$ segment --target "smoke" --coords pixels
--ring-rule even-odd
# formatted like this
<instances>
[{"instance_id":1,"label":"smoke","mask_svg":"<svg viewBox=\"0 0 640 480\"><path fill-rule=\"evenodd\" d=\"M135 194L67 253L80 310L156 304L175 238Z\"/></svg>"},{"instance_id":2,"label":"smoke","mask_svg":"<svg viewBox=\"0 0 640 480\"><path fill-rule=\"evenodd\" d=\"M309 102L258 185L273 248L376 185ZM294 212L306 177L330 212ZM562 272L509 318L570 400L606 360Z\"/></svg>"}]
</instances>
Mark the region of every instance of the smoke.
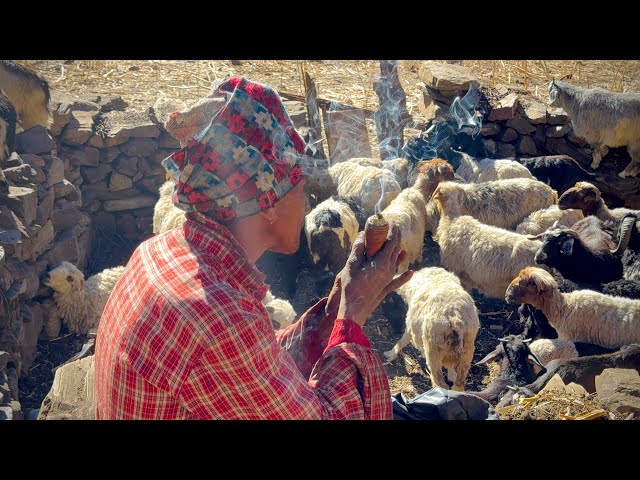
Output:
<instances>
[{"instance_id":1,"label":"smoke","mask_svg":"<svg viewBox=\"0 0 640 480\"><path fill-rule=\"evenodd\" d=\"M459 96L455 98L451 105L447 119L452 118L457 124L458 130L470 129L472 138L476 138L480 131L482 126L482 115L476 109L480 101L480 94L477 82L471 82L469 89L462 99Z\"/></svg>"},{"instance_id":2,"label":"smoke","mask_svg":"<svg viewBox=\"0 0 640 480\"><path fill-rule=\"evenodd\" d=\"M376 204L375 207L375 214L377 214L381 213L382 207L382 202L385 196L385 188L386 184L385 180L384 175L380 175L379 179L381 188L381 194L380 198Z\"/></svg>"}]
</instances>

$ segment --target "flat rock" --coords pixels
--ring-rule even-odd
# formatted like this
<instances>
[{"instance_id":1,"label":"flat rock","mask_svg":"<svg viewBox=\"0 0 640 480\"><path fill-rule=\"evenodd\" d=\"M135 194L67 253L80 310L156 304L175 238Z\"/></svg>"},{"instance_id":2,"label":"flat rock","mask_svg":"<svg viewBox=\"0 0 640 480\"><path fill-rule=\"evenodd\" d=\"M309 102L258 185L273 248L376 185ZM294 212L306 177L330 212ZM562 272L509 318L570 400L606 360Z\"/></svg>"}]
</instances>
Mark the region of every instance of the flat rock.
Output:
<instances>
[{"instance_id":1,"label":"flat rock","mask_svg":"<svg viewBox=\"0 0 640 480\"><path fill-rule=\"evenodd\" d=\"M37 420L95 420L94 383L94 355L65 364L56 370L52 387L43 401Z\"/></svg>"},{"instance_id":2,"label":"flat rock","mask_svg":"<svg viewBox=\"0 0 640 480\"><path fill-rule=\"evenodd\" d=\"M38 203L36 191L32 188L25 187L9 186L9 194L0 194L0 205L5 205L11 210L24 220L26 224L30 224L35 220L36 216Z\"/></svg>"},{"instance_id":3,"label":"flat rock","mask_svg":"<svg viewBox=\"0 0 640 480\"><path fill-rule=\"evenodd\" d=\"M3 170L3 173L6 179L14 183L28 183L37 182L38 176L38 172L28 164L24 164L20 166L8 168Z\"/></svg>"},{"instance_id":4,"label":"flat rock","mask_svg":"<svg viewBox=\"0 0 640 480\"><path fill-rule=\"evenodd\" d=\"M93 125L96 112L92 111L72 111L69 116L69 120L62 133L61 140L65 143L71 145L82 145L88 141L93 134Z\"/></svg>"},{"instance_id":5,"label":"flat rock","mask_svg":"<svg viewBox=\"0 0 640 480\"><path fill-rule=\"evenodd\" d=\"M547 109L546 105L536 98L529 95L521 95L519 98L519 102L522 109L523 116L530 124L534 125L547 123Z\"/></svg>"},{"instance_id":6,"label":"flat rock","mask_svg":"<svg viewBox=\"0 0 640 480\"><path fill-rule=\"evenodd\" d=\"M79 200L80 196L79 191L75 185L66 179L63 179L63 181L53 186L54 193L55 199L64 198L71 201L75 201Z\"/></svg>"},{"instance_id":7,"label":"flat rock","mask_svg":"<svg viewBox=\"0 0 640 480\"><path fill-rule=\"evenodd\" d=\"M501 128L499 124L495 123L485 123L481 128L480 134L484 137L491 136L495 136L499 134L501 132Z\"/></svg>"},{"instance_id":8,"label":"flat rock","mask_svg":"<svg viewBox=\"0 0 640 480\"><path fill-rule=\"evenodd\" d=\"M67 159L73 167L88 166L97 167L100 163L100 150L94 147L86 147L84 148L71 148L65 149L61 156Z\"/></svg>"},{"instance_id":9,"label":"flat rock","mask_svg":"<svg viewBox=\"0 0 640 480\"><path fill-rule=\"evenodd\" d=\"M497 149L498 157L503 159L510 158L515 158L516 153L516 149L514 145L507 143L497 142Z\"/></svg>"},{"instance_id":10,"label":"flat rock","mask_svg":"<svg viewBox=\"0 0 640 480\"><path fill-rule=\"evenodd\" d=\"M609 368L604 370L601 374L595 377L596 390L600 404L612 411L619 414L633 414L637 417L640 416L640 376L635 369L613 369Z\"/></svg>"},{"instance_id":11,"label":"flat rock","mask_svg":"<svg viewBox=\"0 0 640 480\"><path fill-rule=\"evenodd\" d=\"M142 157L151 156L158 148L158 142L150 138L132 138L120 146L120 150L126 155L130 157Z\"/></svg>"},{"instance_id":12,"label":"flat rock","mask_svg":"<svg viewBox=\"0 0 640 480\"><path fill-rule=\"evenodd\" d=\"M518 137L518 133L512 128L507 128L499 138L500 142L510 143L515 141Z\"/></svg>"},{"instance_id":13,"label":"flat rock","mask_svg":"<svg viewBox=\"0 0 640 480\"><path fill-rule=\"evenodd\" d=\"M105 113L113 111L123 111L130 105L120 96L109 96L111 97L101 98L100 101L100 110Z\"/></svg>"},{"instance_id":14,"label":"flat rock","mask_svg":"<svg viewBox=\"0 0 640 480\"><path fill-rule=\"evenodd\" d=\"M53 188L46 185L41 185L38 190L38 206L37 206L35 222L38 224L43 225L50 219L54 201L55 200Z\"/></svg>"},{"instance_id":15,"label":"flat rock","mask_svg":"<svg viewBox=\"0 0 640 480\"><path fill-rule=\"evenodd\" d=\"M517 150L520 153L527 155L535 156L538 152L534 141L531 137L527 136L522 136L518 144Z\"/></svg>"},{"instance_id":16,"label":"flat rock","mask_svg":"<svg viewBox=\"0 0 640 480\"><path fill-rule=\"evenodd\" d=\"M45 167L43 169L47 177L47 182L49 186L62 182L64 179L64 163L59 157L50 155L46 155L42 157L45 163Z\"/></svg>"},{"instance_id":17,"label":"flat rock","mask_svg":"<svg viewBox=\"0 0 640 480\"><path fill-rule=\"evenodd\" d=\"M515 112L518 105L518 95L515 93L511 93L499 100L492 108L488 118L489 121L497 121L510 120L514 118Z\"/></svg>"},{"instance_id":18,"label":"flat rock","mask_svg":"<svg viewBox=\"0 0 640 480\"><path fill-rule=\"evenodd\" d=\"M116 200L106 200L103 205L105 211L109 212L127 210L131 210L141 208L154 206L158 198L148 195L139 195L131 198Z\"/></svg>"},{"instance_id":19,"label":"flat rock","mask_svg":"<svg viewBox=\"0 0 640 480\"><path fill-rule=\"evenodd\" d=\"M520 116L516 116L507 122L506 125L514 129L519 133L523 135L528 135L533 133L536 131L536 127L532 126L527 120Z\"/></svg>"},{"instance_id":20,"label":"flat rock","mask_svg":"<svg viewBox=\"0 0 640 480\"><path fill-rule=\"evenodd\" d=\"M126 175L130 177L134 177L138 172L138 158L132 157L120 156L115 164L115 168L120 174Z\"/></svg>"},{"instance_id":21,"label":"flat rock","mask_svg":"<svg viewBox=\"0 0 640 480\"><path fill-rule=\"evenodd\" d=\"M11 274L14 281L19 283L24 282L24 287L25 289L23 293L25 299L29 300L35 296L39 287L39 278L34 268L30 265L16 258L7 258L5 265Z\"/></svg>"},{"instance_id":22,"label":"flat rock","mask_svg":"<svg viewBox=\"0 0 640 480\"><path fill-rule=\"evenodd\" d=\"M104 132L106 132L105 141L105 146L110 146L119 145L125 142L130 138L144 137L151 138L158 137L161 133L159 128L152 122L147 112L141 112L130 109L123 112L113 111L102 115L103 119L102 127Z\"/></svg>"},{"instance_id":23,"label":"flat rock","mask_svg":"<svg viewBox=\"0 0 640 480\"><path fill-rule=\"evenodd\" d=\"M111 165L107 164L101 164L97 167L81 167L81 172L83 177L87 182L92 183L100 182L106 178L112 170Z\"/></svg>"},{"instance_id":24,"label":"flat rock","mask_svg":"<svg viewBox=\"0 0 640 480\"><path fill-rule=\"evenodd\" d=\"M468 90L470 86L471 82L479 82L477 77L470 68L459 65L445 64L433 61L426 61L421 68L420 73L421 80L428 86L436 89L440 91L463 90Z\"/></svg>"},{"instance_id":25,"label":"flat rock","mask_svg":"<svg viewBox=\"0 0 640 480\"><path fill-rule=\"evenodd\" d=\"M37 343L44 324L44 312L39 303L36 302L30 305L31 314L31 318L29 322L25 322L22 330L21 341L22 372L23 376L27 373L31 366L37 350Z\"/></svg>"},{"instance_id":26,"label":"flat rock","mask_svg":"<svg viewBox=\"0 0 640 480\"><path fill-rule=\"evenodd\" d=\"M73 228L76 224L81 216L81 212L72 202L62 199L55 202L51 218L55 231L59 232Z\"/></svg>"},{"instance_id":27,"label":"flat rock","mask_svg":"<svg viewBox=\"0 0 640 480\"><path fill-rule=\"evenodd\" d=\"M553 108L551 107L547 109L547 123L553 125L560 125L569 122L568 116L565 111L561 108Z\"/></svg>"},{"instance_id":28,"label":"flat rock","mask_svg":"<svg viewBox=\"0 0 640 480\"><path fill-rule=\"evenodd\" d=\"M63 261L68 261L74 264L76 263L79 255L77 237L74 231L71 229L59 233L56 237L53 247L45 254L44 259L52 266L57 266Z\"/></svg>"},{"instance_id":29,"label":"flat rock","mask_svg":"<svg viewBox=\"0 0 640 480\"><path fill-rule=\"evenodd\" d=\"M20 155L16 152L12 152L9 158L5 160L3 166L2 164L2 168L9 168L19 166L23 164L24 164Z\"/></svg>"},{"instance_id":30,"label":"flat rock","mask_svg":"<svg viewBox=\"0 0 640 480\"><path fill-rule=\"evenodd\" d=\"M23 239L23 247L26 253L28 253L28 260L33 261L52 246L55 235L54 227L51 220L48 220L43 226L33 226L33 233L29 239Z\"/></svg>"},{"instance_id":31,"label":"flat rock","mask_svg":"<svg viewBox=\"0 0 640 480\"><path fill-rule=\"evenodd\" d=\"M21 133L16 135L15 142L15 151L21 154L42 154L40 153L50 154L52 150L56 150L57 146L55 142L47 130L42 125L37 125Z\"/></svg>"},{"instance_id":32,"label":"flat rock","mask_svg":"<svg viewBox=\"0 0 640 480\"><path fill-rule=\"evenodd\" d=\"M133 184L132 180L130 177L121 174L115 171L110 177L109 186L109 190L113 192L113 191L117 191L132 188Z\"/></svg>"}]
</instances>

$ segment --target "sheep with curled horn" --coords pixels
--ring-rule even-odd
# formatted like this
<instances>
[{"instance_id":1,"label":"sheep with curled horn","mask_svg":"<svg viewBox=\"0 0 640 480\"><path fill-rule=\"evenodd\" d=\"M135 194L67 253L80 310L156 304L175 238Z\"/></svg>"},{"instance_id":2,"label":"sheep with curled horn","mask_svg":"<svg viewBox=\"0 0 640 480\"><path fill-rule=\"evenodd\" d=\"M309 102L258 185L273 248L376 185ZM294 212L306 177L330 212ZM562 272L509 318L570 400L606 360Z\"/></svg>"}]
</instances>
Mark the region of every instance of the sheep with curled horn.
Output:
<instances>
[{"instance_id":1,"label":"sheep with curled horn","mask_svg":"<svg viewBox=\"0 0 640 480\"><path fill-rule=\"evenodd\" d=\"M615 245L611 236L603 230L603 222L595 217L588 217L576 223L570 228L558 228L557 223L545 232L528 238L532 240L542 239L542 243L534 258L535 262L557 270L563 277L576 282L605 283L620 279L623 275L623 269L621 257L627 247L635 220L635 216L630 216L621 221L618 244Z\"/></svg>"}]
</instances>

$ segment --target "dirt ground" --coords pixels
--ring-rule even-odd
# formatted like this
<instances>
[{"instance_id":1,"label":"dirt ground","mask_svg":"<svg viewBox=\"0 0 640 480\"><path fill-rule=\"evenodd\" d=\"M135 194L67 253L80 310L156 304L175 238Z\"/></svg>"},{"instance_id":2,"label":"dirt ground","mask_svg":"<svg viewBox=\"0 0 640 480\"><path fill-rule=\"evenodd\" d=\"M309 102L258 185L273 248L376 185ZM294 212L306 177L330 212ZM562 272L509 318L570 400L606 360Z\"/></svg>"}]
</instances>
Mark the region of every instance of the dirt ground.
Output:
<instances>
[{"instance_id":1,"label":"dirt ground","mask_svg":"<svg viewBox=\"0 0 640 480\"><path fill-rule=\"evenodd\" d=\"M208 93L212 80L229 75L243 75L270 84L281 91L303 94L301 75L305 70L315 79L320 97L374 110L378 108L378 100L372 88L372 83L379 69L377 61L169 61L143 60L121 61L53 60L29 60L23 62L46 76L51 87L76 96L105 95L121 95L133 108L146 109L161 97L178 98L190 104ZM475 61L465 61L485 84L503 83L526 88L542 98L546 97L546 85L550 79L572 74L572 83L588 87L599 86L618 91L640 91L640 61ZM52 368L61 364L82 348L82 340L62 330L60 339L39 343L37 356L27 378L20 381L22 408L37 408L49 390L53 379ZM474 361L479 360L495 347L498 338L508 333L518 333L516 308L499 301L488 299L473 293L480 315L481 328L477 337ZM386 367L393 393L402 392L411 396L426 391L431 387L422 355L412 346L408 346L394 362ZM96 244L94 255L87 269L87 275L126 261L136 246L122 239L101 237ZM399 76L407 97L407 107L417 123L423 121L416 107L421 94L418 84L421 61L401 60L399 64ZM381 356L384 351L391 349L400 336L393 333L382 311L378 309L364 327L374 348ZM466 389L473 391L482 389L482 379L488 372L485 367L471 366ZM427 240L425 244L424 266L439 265L437 244ZM369 123L370 137L375 144L375 127Z\"/></svg>"}]
</instances>

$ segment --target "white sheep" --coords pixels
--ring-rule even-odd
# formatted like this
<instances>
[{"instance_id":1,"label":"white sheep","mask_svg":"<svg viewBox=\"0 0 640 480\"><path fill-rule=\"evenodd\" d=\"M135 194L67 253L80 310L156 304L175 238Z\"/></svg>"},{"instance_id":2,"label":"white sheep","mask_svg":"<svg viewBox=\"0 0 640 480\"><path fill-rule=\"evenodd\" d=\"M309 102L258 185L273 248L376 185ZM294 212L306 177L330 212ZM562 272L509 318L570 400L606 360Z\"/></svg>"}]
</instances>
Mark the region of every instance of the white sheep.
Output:
<instances>
[{"instance_id":1,"label":"white sheep","mask_svg":"<svg viewBox=\"0 0 640 480\"><path fill-rule=\"evenodd\" d=\"M279 326L280 330L288 326L296 320L297 315L291 304L287 301L273 296L268 290L263 300L264 305L272 322L276 322Z\"/></svg>"},{"instance_id":2,"label":"white sheep","mask_svg":"<svg viewBox=\"0 0 640 480\"><path fill-rule=\"evenodd\" d=\"M453 390L463 391L475 348L475 339L479 329L478 315L473 299L462 287L458 277L442 268L430 267L415 272L410 280L396 291L409 306L406 319L406 331L392 350L383 353L389 362L393 361L404 347L410 342L423 353L430 371L432 386L448 388L441 367L447 368L447 378L453 382Z\"/></svg>"},{"instance_id":3,"label":"white sheep","mask_svg":"<svg viewBox=\"0 0 640 480\"><path fill-rule=\"evenodd\" d=\"M561 293L553 276L540 268L530 267L523 269L513 280L505 292L505 300L511 304L529 304L541 310L558 333L558 339L592 344L607 348L618 348L631 343L640 343L640 301L604 294L589 290L577 290L570 293Z\"/></svg>"},{"instance_id":4,"label":"white sheep","mask_svg":"<svg viewBox=\"0 0 640 480\"><path fill-rule=\"evenodd\" d=\"M576 348L575 343L569 340L555 339L538 339L529 344L529 347L532 352L540 361L543 365L547 365L550 361L558 359L564 359L577 358L579 354ZM535 370L541 370L539 367Z\"/></svg>"},{"instance_id":5,"label":"white sheep","mask_svg":"<svg viewBox=\"0 0 640 480\"><path fill-rule=\"evenodd\" d=\"M68 328L70 333L83 335L88 333L90 329L97 327L106 303L112 291L126 267L122 266L106 269L90 277L85 281L84 274L71 263L64 260L61 264L46 274L43 283L54 290L54 297L60 314Z\"/></svg>"},{"instance_id":6,"label":"white sheep","mask_svg":"<svg viewBox=\"0 0 640 480\"><path fill-rule=\"evenodd\" d=\"M631 161L624 170L618 173L619 177L635 176L640 173L640 93L614 93L601 88L594 88L590 89L578 87L559 80L552 80L549 85L549 106L564 108L571 121L575 135L587 141L593 148L591 168L597 169L604 155L608 154L608 147L618 147L627 146Z\"/></svg>"},{"instance_id":7,"label":"white sheep","mask_svg":"<svg viewBox=\"0 0 640 480\"><path fill-rule=\"evenodd\" d=\"M436 189L430 202L434 208L438 209L441 217L434 239L439 244L441 265L457 275L467 291L475 288L484 295L495 298L503 298L505 290L517 273L527 266L535 264L534 256L542 244L539 240L531 240L527 236L485 224L470 216L450 216L444 213L448 200L446 191Z\"/></svg>"},{"instance_id":8,"label":"white sheep","mask_svg":"<svg viewBox=\"0 0 640 480\"><path fill-rule=\"evenodd\" d=\"M476 160L466 153L460 152L462 158L458 167L455 172L466 181L476 183L506 179L522 178L535 179L530 171L523 165L516 161L504 159L488 159Z\"/></svg>"},{"instance_id":9,"label":"white sheep","mask_svg":"<svg viewBox=\"0 0 640 480\"><path fill-rule=\"evenodd\" d=\"M576 222L584 218L583 214L580 210L574 209L570 209L560 210L557 204L537 211L532 213L519 223L515 230L518 233L529 235L538 235L555 225L571 227Z\"/></svg>"},{"instance_id":10,"label":"white sheep","mask_svg":"<svg viewBox=\"0 0 640 480\"><path fill-rule=\"evenodd\" d=\"M26 130L36 125L40 125L48 129L53 123L53 118L48 107L50 95L48 82L39 74L30 68L10 60L0 60L0 87L11 101L20 119L22 127Z\"/></svg>"},{"instance_id":11,"label":"white sheep","mask_svg":"<svg viewBox=\"0 0 640 480\"><path fill-rule=\"evenodd\" d=\"M171 200L171 197L175 183L169 179L159 187L159 198L154 207L153 222L153 234L159 234L175 228L182 226L186 219L185 214L186 212L176 207Z\"/></svg>"},{"instance_id":12,"label":"white sheep","mask_svg":"<svg viewBox=\"0 0 640 480\"><path fill-rule=\"evenodd\" d=\"M625 208L621 208L609 209L601 196L601 192L596 186L588 182L581 181L565 191L558 200L559 208L564 209L580 209L584 216L593 215L603 221L613 221L617 226L626 214L634 214L640 216L640 210L633 210Z\"/></svg>"},{"instance_id":13,"label":"white sheep","mask_svg":"<svg viewBox=\"0 0 640 480\"><path fill-rule=\"evenodd\" d=\"M438 168L445 164L442 160L432 160L421 165L418 176L412 186L403 190L382 212L386 220L399 226L402 233L401 248L408 252L402 263L398 265L397 273L402 273L408 270L410 264L423 261L422 254L426 224L426 203L440 181L452 177L453 171L448 163L442 168Z\"/></svg>"},{"instance_id":14,"label":"white sheep","mask_svg":"<svg viewBox=\"0 0 640 480\"><path fill-rule=\"evenodd\" d=\"M463 215L469 215L486 224L512 230L527 216L533 212L550 206L558 202L557 194L551 187L537 180L519 178L477 183L464 184L452 182L441 182L436 191L440 191L447 195L446 212L452 216ZM427 208L427 230L431 232L437 228L438 218L438 210L432 205Z\"/></svg>"},{"instance_id":15,"label":"white sheep","mask_svg":"<svg viewBox=\"0 0 640 480\"><path fill-rule=\"evenodd\" d=\"M364 166L352 161L345 161L334 165L329 168L329 174L336 185L338 194L356 199L368 215L381 211L401 192L401 187L391 172L374 166Z\"/></svg>"}]
</instances>

